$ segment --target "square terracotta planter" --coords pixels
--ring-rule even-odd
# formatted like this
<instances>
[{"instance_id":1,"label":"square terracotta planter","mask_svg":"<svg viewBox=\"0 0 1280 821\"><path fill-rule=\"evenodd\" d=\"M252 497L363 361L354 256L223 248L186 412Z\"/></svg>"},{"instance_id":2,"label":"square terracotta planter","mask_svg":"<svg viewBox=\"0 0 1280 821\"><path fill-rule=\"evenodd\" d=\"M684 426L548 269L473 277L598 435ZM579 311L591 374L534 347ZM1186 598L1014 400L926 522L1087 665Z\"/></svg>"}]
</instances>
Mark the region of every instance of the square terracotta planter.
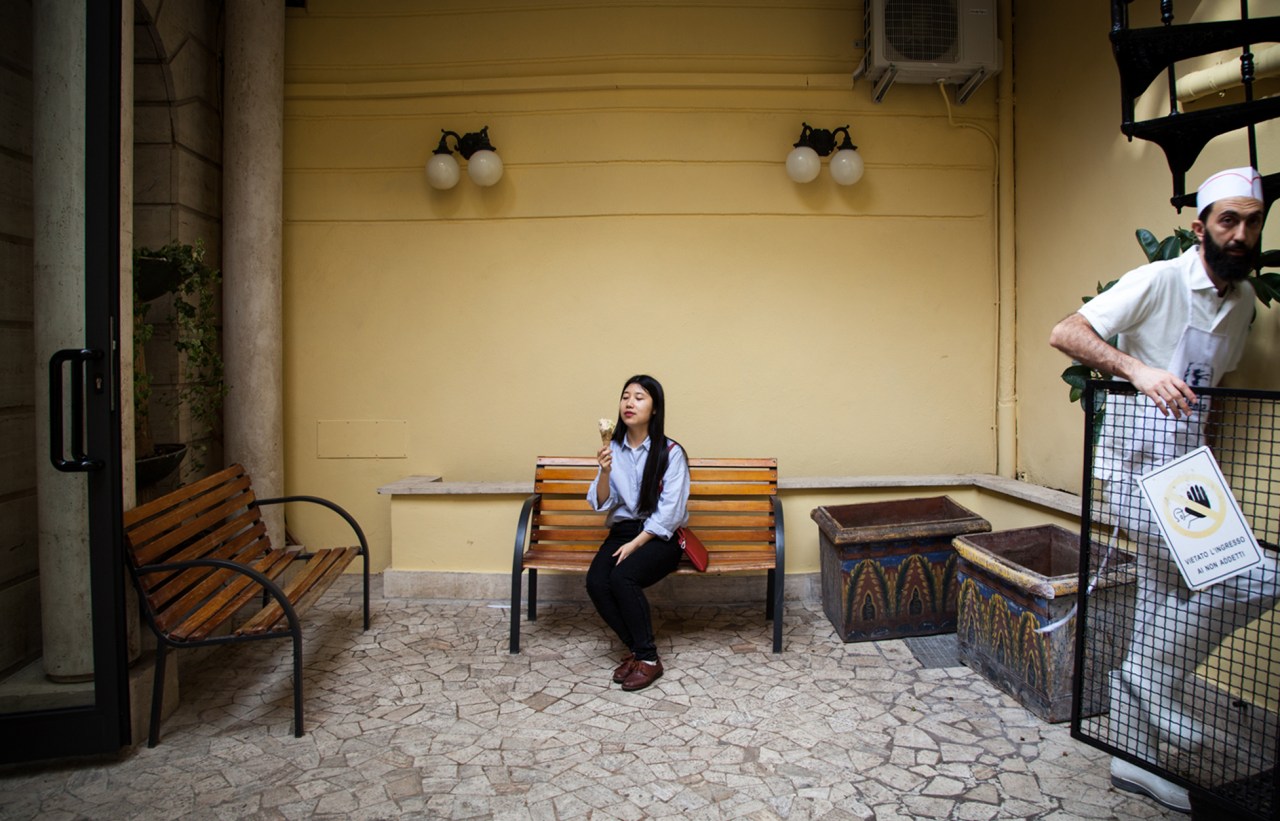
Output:
<instances>
[{"instance_id":1,"label":"square terracotta planter","mask_svg":"<svg viewBox=\"0 0 1280 821\"><path fill-rule=\"evenodd\" d=\"M1071 719L1076 619L1072 609L1076 602L1080 564L1079 535L1057 525L1040 526L956 537L954 545L959 556L958 642L961 660L1039 717L1052 723ZM1107 607L1106 597L1135 595L1136 565L1131 554L1121 552L1115 555L1094 588L1090 606ZM1105 670L1117 667L1123 658L1128 636L1117 636L1105 659L1095 659ZM1106 711L1105 696L1091 698L1082 705L1082 717ZM1058 626L1047 632L1036 632L1057 622Z\"/></svg>"},{"instance_id":2,"label":"square terracotta planter","mask_svg":"<svg viewBox=\"0 0 1280 821\"><path fill-rule=\"evenodd\" d=\"M843 642L898 638L952 632L956 629L957 557L951 541L958 535L990 531L989 522L945 496L814 508L810 514L820 529L822 596L824 611Z\"/></svg>"}]
</instances>

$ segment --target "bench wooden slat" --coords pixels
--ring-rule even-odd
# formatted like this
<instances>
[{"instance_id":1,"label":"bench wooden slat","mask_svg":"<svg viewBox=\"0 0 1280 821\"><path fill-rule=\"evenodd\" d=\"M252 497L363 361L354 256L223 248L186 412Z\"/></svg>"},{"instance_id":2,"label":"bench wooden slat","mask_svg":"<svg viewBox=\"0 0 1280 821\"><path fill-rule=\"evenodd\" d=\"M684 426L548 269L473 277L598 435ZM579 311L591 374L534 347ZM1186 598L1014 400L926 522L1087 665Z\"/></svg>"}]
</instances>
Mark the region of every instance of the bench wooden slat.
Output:
<instances>
[{"instance_id":1,"label":"bench wooden slat","mask_svg":"<svg viewBox=\"0 0 1280 821\"><path fill-rule=\"evenodd\" d=\"M762 512L754 512L741 513L735 512L717 513L712 509L703 511L690 511L689 526L697 530L704 527L730 527L753 528L770 527L773 522L772 517ZM543 512L533 520L536 528L552 528L603 526L604 516L598 513L560 512Z\"/></svg>"},{"instance_id":2,"label":"bench wooden slat","mask_svg":"<svg viewBox=\"0 0 1280 821\"><path fill-rule=\"evenodd\" d=\"M129 532L133 556L138 565L153 564L165 561L171 551L203 533L237 512L247 507L249 499L238 494L229 496L221 495L200 497L201 504L191 503L176 508L169 514L157 517ZM234 486L226 489L235 491Z\"/></svg>"},{"instance_id":3,"label":"bench wooden slat","mask_svg":"<svg viewBox=\"0 0 1280 821\"><path fill-rule=\"evenodd\" d=\"M209 510L197 511L185 511L180 514L181 522L175 523L171 528L149 540L138 538L129 538L132 549L130 554L136 566L163 563L171 560L173 554L203 535L243 509L242 505L232 502Z\"/></svg>"},{"instance_id":4,"label":"bench wooden slat","mask_svg":"<svg viewBox=\"0 0 1280 821\"><path fill-rule=\"evenodd\" d=\"M694 532L709 550L721 549L721 545L743 543L753 544L758 547L761 542L769 543L768 530L723 530L698 528ZM583 543L593 545L598 548L608 535L608 529L601 528L597 530L559 530L539 529L532 538L532 543L541 546L549 544L574 544Z\"/></svg>"},{"instance_id":5,"label":"bench wooden slat","mask_svg":"<svg viewBox=\"0 0 1280 821\"><path fill-rule=\"evenodd\" d=\"M561 526L589 526L593 525L602 526L604 521L604 515L597 513L561 512L543 513L536 517L535 522L536 527Z\"/></svg>"},{"instance_id":6,"label":"bench wooden slat","mask_svg":"<svg viewBox=\"0 0 1280 821\"><path fill-rule=\"evenodd\" d=\"M773 506L771 498L756 498L744 497L713 499L703 499L692 496L686 508L692 515L701 512L730 512L734 513L757 512L762 512L772 517Z\"/></svg>"},{"instance_id":7,"label":"bench wooden slat","mask_svg":"<svg viewBox=\"0 0 1280 821\"><path fill-rule=\"evenodd\" d=\"M757 549L733 554L717 553L711 554L711 558L707 573L725 573L747 571L771 570L775 568L776 555L770 551L761 551ZM677 569L678 574L695 574L700 573L692 565L682 562Z\"/></svg>"},{"instance_id":8,"label":"bench wooden slat","mask_svg":"<svg viewBox=\"0 0 1280 821\"><path fill-rule=\"evenodd\" d=\"M580 511L598 515L591 507L585 496L585 488L583 494L576 498L568 498L548 497L541 500L540 509L544 511L550 510L557 511Z\"/></svg>"},{"instance_id":9,"label":"bench wooden slat","mask_svg":"<svg viewBox=\"0 0 1280 821\"><path fill-rule=\"evenodd\" d=\"M721 543L754 543L758 548L761 543L771 544L773 539L773 529L727 529L699 528L694 531L698 537L710 551L713 547L718 550Z\"/></svg>"},{"instance_id":10,"label":"bench wooden slat","mask_svg":"<svg viewBox=\"0 0 1280 821\"><path fill-rule=\"evenodd\" d=\"M126 529L137 533L140 523L179 506L186 501L203 494L213 488L231 481L235 481L236 477L243 475L243 470L235 470L229 468L180 487L156 499L139 505L123 513L123 522Z\"/></svg>"},{"instance_id":11,"label":"bench wooden slat","mask_svg":"<svg viewBox=\"0 0 1280 821\"><path fill-rule=\"evenodd\" d=\"M214 570L208 566L199 566L188 569L169 572L157 571L148 572L143 578L150 605L159 613L167 612L177 599L198 584L199 580L213 574ZM177 558L183 561L201 558L226 560L246 564L254 562L265 551L261 541L265 534L265 526L260 526L238 533L235 537L225 541L206 545L204 550L197 554L185 551ZM162 619L160 625L165 626Z\"/></svg>"},{"instance_id":12,"label":"bench wooden slat","mask_svg":"<svg viewBox=\"0 0 1280 821\"><path fill-rule=\"evenodd\" d=\"M593 459L589 466L552 466L539 468L536 473L537 478L543 480L572 480L583 481L589 484L595 477L598 466Z\"/></svg>"},{"instance_id":13,"label":"bench wooden slat","mask_svg":"<svg viewBox=\"0 0 1280 821\"><path fill-rule=\"evenodd\" d=\"M702 528L736 527L745 528L768 528L773 526L773 520L771 516L752 513L745 514L735 513L718 514L712 511L689 511L689 527L693 529L701 536Z\"/></svg>"},{"instance_id":14,"label":"bench wooden slat","mask_svg":"<svg viewBox=\"0 0 1280 821\"><path fill-rule=\"evenodd\" d=\"M530 550L526 562L526 567L532 569L552 570L570 572L585 572L598 550L599 544L593 547L583 544L579 550L539 548Z\"/></svg>"},{"instance_id":15,"label":"bench wooden slat","mask_svg":"<svg viewBox=\"0 0 1280 821\"><path fill-rule=\"evenodd\" d=\"M712 558L712 564L718 556L747 552L769 553L773 557L773 551L762 550L760 541L750 541L738 542L726 541L706 545L709 554Z\"/></svg>"},{"instance_id":16,"label":"bench wooden slat","mask_svg":"<svg viewBox=\"0 0 1280 821\"><path fill-rule=\"evenodd\" d=\"M159 560L158 564L171 564L203 557L234 559L249 553L246 559L252 559L255 541L265 535L265 527L259 519L251 514L245 513L221 526L208 535L173 549ZM172 577L149 573L146 588L155 595L159 589L170 583Z\"/></svg>"},{"instance_id":17,"label":"bench wooden slat","mask_svg":"<svg viewBox=\"0 0 1280 821\"><path fill-rule=\"evenodd\" d=\"M252 577L229 570L217 569L209 577L225 581L225 585L219 593L206 601L203 605L170 631L172 636L185 641L200 641L208 638L242 608L262 595L262 588ZM273 551L262 556L250 566L272 580L278 578L293 560L285 551Z\"/></svg>"},{"instance_id":18,"label":"bench wooden slat","mask_svg":"<svg viewBox=\"0 0 1280 821\"><path fill-rule=\"evenodd\" d=\"M735 482L721 481L715 482L692 483L690 487L691 497L723 496L776 496L776 485L764 482ZM590 487L590 482L541 481L535 481L534 492L546 495L566 495L579 497L584 499Z\"/></svg>"},{"instance_id":19,"label":"bench wooden slat","mask_svg":"<svg viewBox=\"0 0 1280 821\"><path fill-rule=\"evenodd\" d=\"M697 457L690 459L691 468L702 467L728 467L777 469L777 460L771 457L759 458L727 458ZM595 456L537 456L536 465L538 470L561 466L588 466L594 469L597 464Z\"/></svg>"},{"instance_id":20,"label":"bench wooden slat","mask_svg":"<svg viewBox=\"0 0 1280 821\"><path fill-rule=\"evenodd\" d=\"M296 615L301 616L328 586L332 576L341 573L350 559L348 553L356 548L335 548L316 551L310 559L303 561L295 560L292 566L303 565L306 569L292 577L282 588L286 595L293 604ZM237 633L243 635L259 635L263 633L289 629L283 608L273 599L269 604L237 629Z\"/></svg>"},{"instance_id":21,"label":"bench wooden slat","mask_svg":"<svg viewBox=\"0 0 1280 821\"><path fill-rule=\"evenodd\" d=\"M149 541L159 533L172 527L175 521L180 521L184 511L200 510L248 491L250 486L248 477L239 472L223 471L192 484L181 487L171 493L124 513L125 528L132 534L137 542Z\"/></svg>"},{"instance_id":22,"label":"bench wooden slat","mask_svg":"<svg viewBox=\"0 0 1280 821\"><path fill-rule=\"evenodd\" d=\"M590 482L544 481L535 481L535 492L546 495L556 494L576 496L584 499L589 488Z\"/></svg>"},{"instance_id":23,"label":"bench wooden slat","mask_svg":"<svg viewBox=\"0 0 1280 821\"><path fill-rule=\"evenodd\" d=\"M584 572L600 546L584 544L577 550L559 546L553 548L537 547L526 551L524 567L552 570ZM707 573L723 573L744 570L766 570L774 568L776 556L772 551L761 551L758 545L743 545L740 550L709 551L710 561Z\"/></svg>"},{"instance_id":24,"label":"bench wooden slat","mask_svg":"<svg viewBox=\"0 0 1280 821\"><path fill-rule=\"evenodd\" d=\"M306 613L335 580L341 575L354 557L359 554L359 547L355 546L332 548L325 550L329 555L323 566L323 573L313 576L308 588L299 594L294 611L300 616ZM287 625L282 625L277 629L287 629ZM312 559L307 563L310 564L316 560Z\"/></svg>"},{"instance_id":25,"label":"bench wooden slat","mask_svg":"<svg viewBox=\"0 0 1280 821\"><path fill-rule=\"evenodd\" d=\"M775 496L777 492L776 485L761 483L703 483L692 485L691 490L691 496Z\"/></svg>"},{"instance_id":26,"label":"bench wooden slat","mask_svg":"<svg viewBox=\"0 0 1280 821\"><path fill-rule=\"evenodd\" d=\"M777 471L756 469L694 467L690 467L691 482L695 485L708 482L741 481L754 483L769 482L777 483Z\"/></svg>"},{"instance_id":27,"label":"bench wooden slat","mask_svg":"<svg viewBox=\"0 0 1280 821\"><path fill-rule=\"evenodd\" d=\"M553 530L540 528L532 538L536 544L544 544L550 542L564 542L575 543L579 542L594 543L596 547L600 546L608 534L608 530L603 528L592 530Z\"/></svg>"},{"instance_id":28,"label":"bench wooden slat","mask_svg":"<svg viewBox=\"0 0 1280 821\"><path fill-rule=\"evenodd\" d=\"M201 566L168 575L156 573L151 574L162 579L150 592L151 605L156 610L156 625L162 629L169 629L176 623L182 620L195 604L216 593L229 579L241 575L229 570L220 570ZM270 553L263 550L265 527L260 522L256 527L225 544L221 544L203 554L202 558L221 559L257 567L264 557L269 557Z\"/></svg>"}]
</instances>

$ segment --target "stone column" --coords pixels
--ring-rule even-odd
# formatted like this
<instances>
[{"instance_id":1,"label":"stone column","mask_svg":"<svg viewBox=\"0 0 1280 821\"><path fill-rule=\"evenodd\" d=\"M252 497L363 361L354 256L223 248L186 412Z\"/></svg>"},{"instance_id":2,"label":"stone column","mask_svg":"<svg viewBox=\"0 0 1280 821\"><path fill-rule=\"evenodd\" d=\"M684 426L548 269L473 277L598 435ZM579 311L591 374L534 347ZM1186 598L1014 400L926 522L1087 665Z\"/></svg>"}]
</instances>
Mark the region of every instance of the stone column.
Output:
<instances>
[{"instance_id":1,"label":"stone column","mask_svg":"<svg viewBox=\"0 0 1280 821\"><path fill-rule=\"evenodd\" d=\"M85 346L85 50L86 0L69 0L59 3L33 3L33 181L35 357L37 442L35 464L44 671L51 680L67 682L92 679L93 670L87 496L87 481L83 475L58 473L49 462L48 362L54 351Z\"/></svg>"},{"instance_id":2,"label":"stone column","mask_svg":"<svg viewBox=\"0 0 1280 821\"><path fill-rule=\"evenodd\" d=\"M224 407L224 441L227 461L243 463L253 478L258 496L283 494L282 218L284 4L278 0L228 0L226 7L225 104L223 150L223 196L224 354L228 392ZM283 512L276 505L263 510L273 544L284 546Z\"/></svg>"}]
</instances>

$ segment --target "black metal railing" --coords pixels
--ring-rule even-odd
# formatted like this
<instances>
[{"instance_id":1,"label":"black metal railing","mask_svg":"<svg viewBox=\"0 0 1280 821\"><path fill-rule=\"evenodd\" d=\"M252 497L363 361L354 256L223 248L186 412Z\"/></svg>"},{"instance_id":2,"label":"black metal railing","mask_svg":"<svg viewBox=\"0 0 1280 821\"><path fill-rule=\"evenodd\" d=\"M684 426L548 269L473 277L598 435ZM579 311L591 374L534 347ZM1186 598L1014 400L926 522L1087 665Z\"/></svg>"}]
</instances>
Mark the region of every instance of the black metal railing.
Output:
<instances>
[{"instance_id":1,"label":"black metal railing","mask_svg":"<svg viewBox=\"0 0 1280 821\"><path fill-rule=\"evenodd\" d=\"M1085 450L1082 501L1081 554L1072 727L1072 736L1189 788L1194 815L1219 818L1225 810L1237 818L1278 819L1276 762L1280 754L1280 613L1274 608L1280 595L1277 547L1280 542L1280 392L1198 388L1199 402L1194 416L1171 422L1126 382L1092 381L1085 392ZM1221 556L1231 555L1215 534L1233 497L1238 506L1243 527L1256 541L1261 562L1247 572L1193 592L1183 577L1188 564L1175 562L1160 529L1184 525L1192 540ZM1151 500L1138 491L1138 479L1204 446L1222 471L1207 484L1191 472L1171 480L1164 498ZM1129 596L1091 596L1088 590L1130 556L1137 558L1139 580Z\"/></svg>"}]
</instances>

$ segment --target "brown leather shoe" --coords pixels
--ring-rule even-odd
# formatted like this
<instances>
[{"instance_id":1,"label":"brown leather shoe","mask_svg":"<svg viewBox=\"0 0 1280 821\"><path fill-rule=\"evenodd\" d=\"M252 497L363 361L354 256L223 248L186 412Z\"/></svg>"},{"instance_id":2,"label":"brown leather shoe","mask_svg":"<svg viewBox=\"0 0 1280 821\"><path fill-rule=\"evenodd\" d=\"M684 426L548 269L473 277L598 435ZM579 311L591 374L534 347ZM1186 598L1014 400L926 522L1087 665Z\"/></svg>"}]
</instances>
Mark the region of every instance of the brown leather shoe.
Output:
<instances>
[{"instance_id":1,"label":"brown leather shoe","mask_svg":"<svg viewBox=\"0 0 1280 821\"><path fill-rule=\"evenodd\" d=\"M638 660L633 662L632 670L621 683L622 690L631 691L643 689L651 685L663 675L663 667L660 660L652 664Z\"/></svg>"},{"instance_id":2,"label":"brown leather shoe","mask_svg":"<svg viewBox=\"0 0 1280 821\"><path fill-rule=\"evenodd\" d=\"M621 684L630 673L635 661L633 653L627 653L622 659L621 663L614 671L612 677L612 682Z\"/></svg>"}]
</instances>

